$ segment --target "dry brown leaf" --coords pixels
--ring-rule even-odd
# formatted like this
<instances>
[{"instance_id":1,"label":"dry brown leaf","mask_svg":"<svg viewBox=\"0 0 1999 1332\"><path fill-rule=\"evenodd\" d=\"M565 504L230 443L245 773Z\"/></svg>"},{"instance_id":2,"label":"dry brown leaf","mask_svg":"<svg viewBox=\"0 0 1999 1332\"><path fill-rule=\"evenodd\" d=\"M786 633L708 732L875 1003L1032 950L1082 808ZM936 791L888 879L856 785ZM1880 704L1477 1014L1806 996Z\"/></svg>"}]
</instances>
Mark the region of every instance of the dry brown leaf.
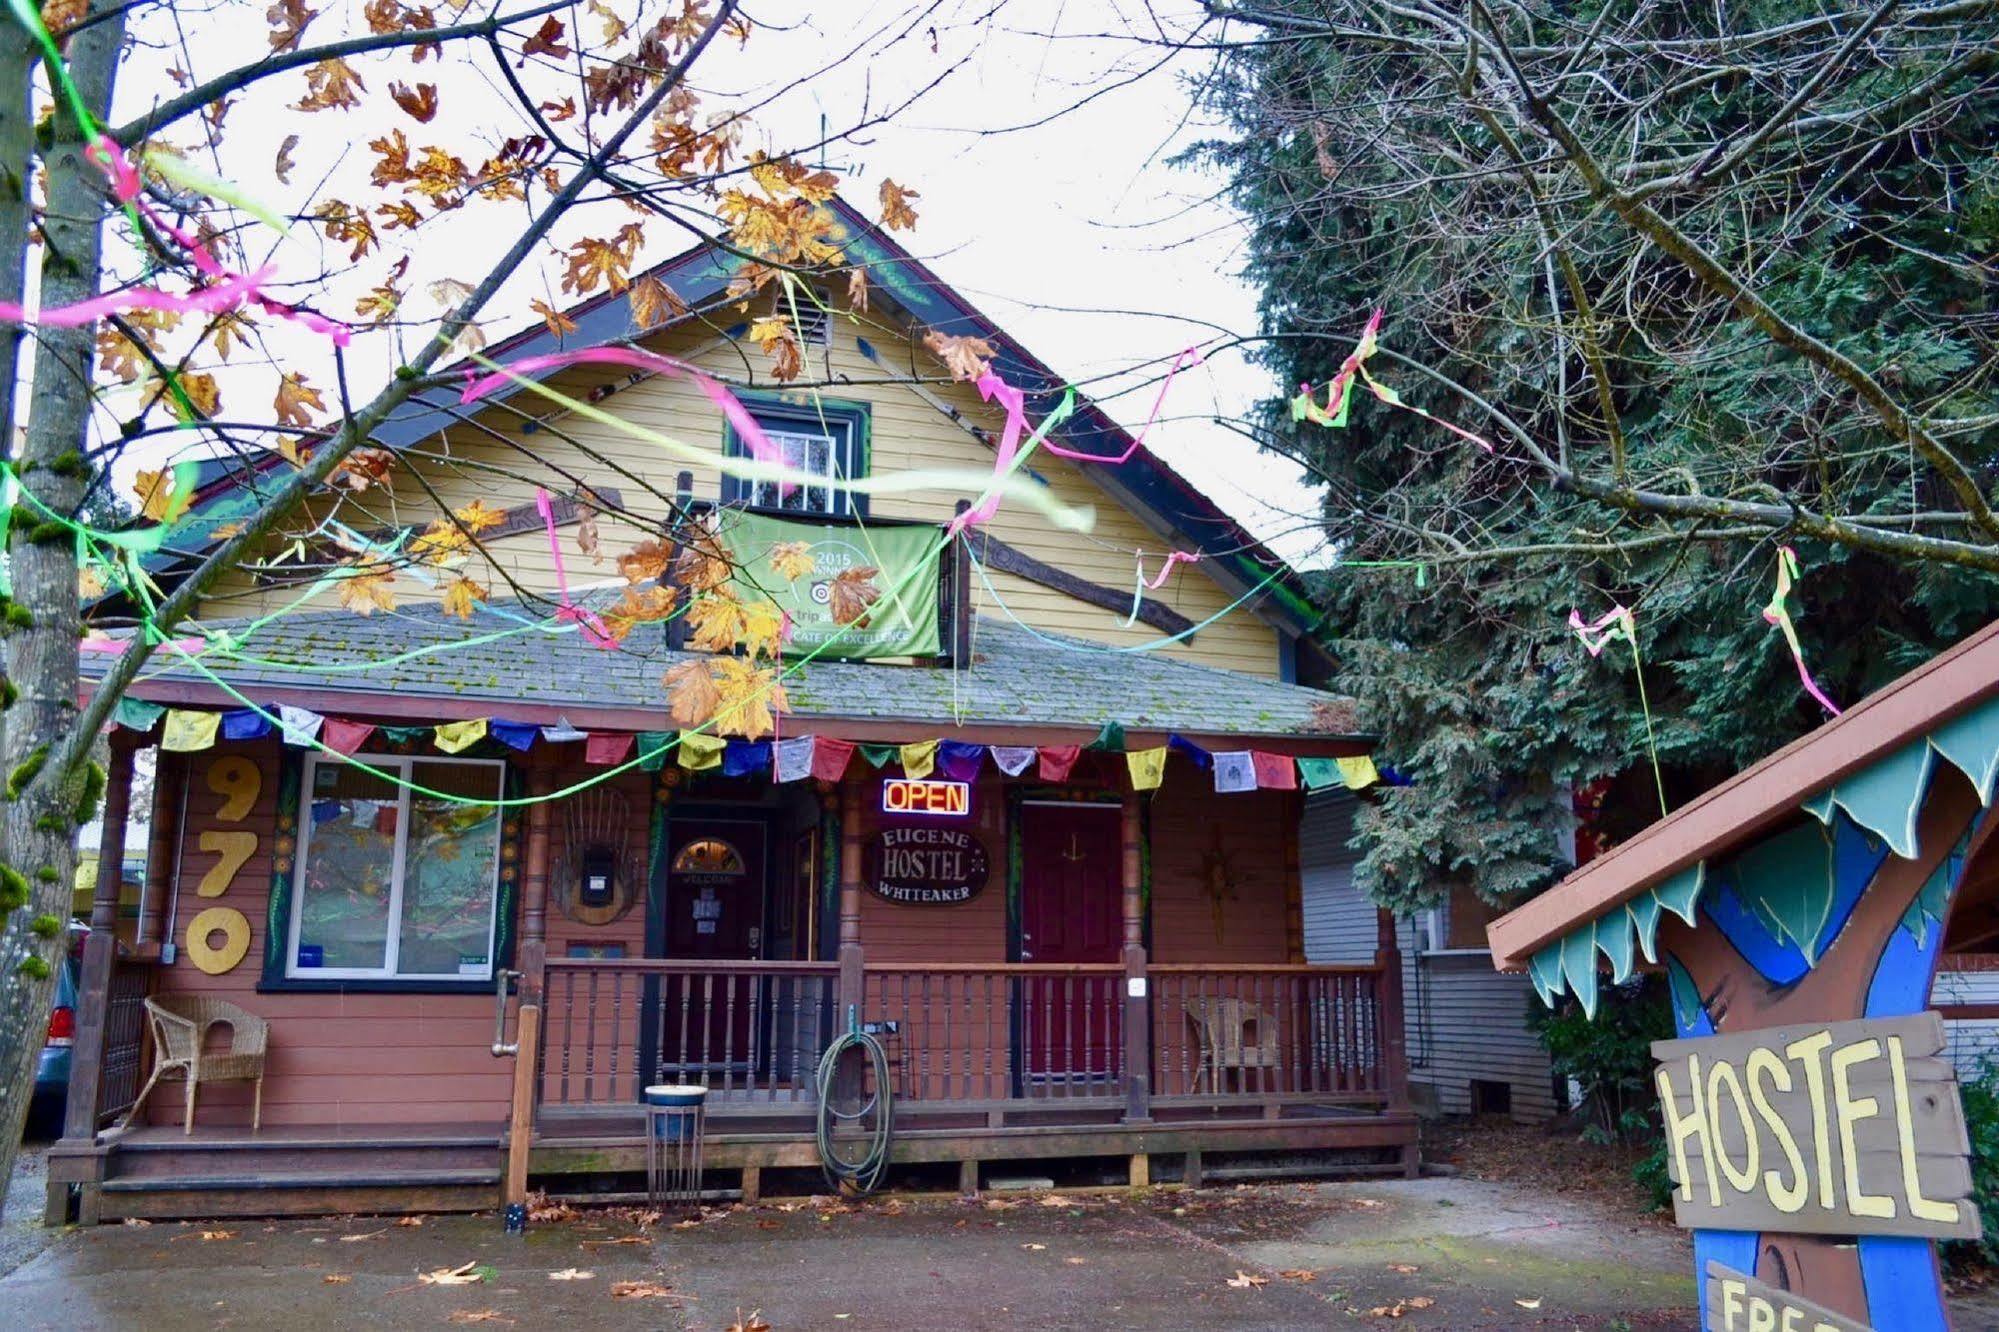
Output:
<instances>
[{"instance_id":1,"label":"dry brown leaf","mask_svg":"<svg viewBox=\"0 0 1999 1332\"><path fill-rule=\"evenodd\" d=\"M278 423L284 425L307 429L313 424L312 411L324 411L325 405L319 390L310 387L301 372L283 372L273 403Z\"/></svg>"},{"instance_id":2,"label":"dry brown leaf","mask_svg":"<svg viewBox=\"0 0 1999 1332\"><path fill-rule=\"evenodd\" d=\"M472 1324L495 1323L511 1325L516 1321L497 1310L489 1309L480 1311L466 1310L456 1310L448 1315L448 1321L455 1324Z\"/></svg>"},{"instance_id":3,"label":"dry brown leaf","mask_svg":"<svg viewBox=\"0 0 1999 1332\"><path fill-rule=\"evenodd\" d=\"M396 595L392 587L394 576L391 572L357 573L341 578L335 585L336 598L343 608L360 615L368 615L377 610L394 610L397 604ZM351 1236L342 1240L358 1239L366 1236Z\"/></svg>"},{"instance_id":4,"label":"dry brown leaf","mask_svg":"<svg viewBox=\"0 0 1999 1332\"><path fill-rule=\"evenodd\" d=\"M1418 1266L1401 1263L1392 1263L1387 1265L1389 1270L1401 1274L1415 1274L1420 1270Z\"/></svg>"},{"instance_id":5,"label":"dry brown leaf","mask_svg":"<svg viewBox=\"0 0 1999 1332\"><path fill-rule=\"evenodd\" d=\"M617 561L620 571L629 583L636 584L657 578L664 574L671 560L671 548L661 541L649 539L639 543L620 556Z\"/></svg>"},{"instance_id":6,"label":"dry brown leaf","mask_svg":"<svg viewBox=\"0 0 1999 1332\"><path fill-rule=\"evenodd\" d=\"M274 172L280 184L289 184L289 174L296 164L290 154L300 141L300 136L292 133L283 140L274 161Z\"/></svg>"},{"instance_id":7,"label":"dry brown leaf","mask_svg":"<svg viewBox=\"0 0 1999 1332\"><path fill-rule=\"evenodd\" d=\"M874 580L879 571L876 566L854 566L838 574L828 585L828 609L837 624L858 624L865 628L865 617L868 610L882 595Z\"/></svg>"},{"instance_id":8,"label":"dry brown leaf","mask_svg":"<svg viewBox=\"0 0 1999 1332\"><path fill-rule=\"evenodd\" d=\"M445 613L455 618L470 619L479 603L483 603L488 599L489 593L486 587L467 577L459 576L444 586L441 597L442 607ZM403 1218L397 1225L422 1225L421 1218Z\"/></svg>"},{"instance_id":9,"label":"dry brown leaf","mask_svg":"<svg viewBox=\"0 0 1999 1332\"><path fill-rule=\"evenodd\" d=\"M632 284L627 295L634 324L640 330L652 329L689 313L689 308L676 293L656 276L647 275Z\"/></svg>"},{"instance_id":10,"label":"dry brown leaf","mask_svg":"<svg viewBox=\"0 0 1999 1332\"><path fill-rule=\"evenodd\" d=\"M346 1284L352 1282L352 1276L340 1274L327 1274L322 1277L322 1283L327 1284Z\"/></svg>"},{"instance_id":11,"label":"dry brown leaf","mask_svg":"<svg viewBox=\"0 0 1999 1332\"><path fill-rule=\"evenodd\" d=\"M201 1231L199 1237L203 1242L216 1241L224 1241L236 1238L238 1232L223 1229Z\"/></svg>"},{"instance_id":12,"label":"dry brown leaf","mask_svg":"<svg viewBox=\"0 0 1999 1332\"><path fill-rule=\"evenodd\" d=\"M266 17L271 27L268 38L271 51L275 53L291 50L297 46L305 28L317 17L318 11L307 9L301 0L278 0L266 10Z\"/></svg>"},{"instance_id":13,"label":"dry brown leaf","mask_svg":"<svg viewBox=\"0 0 1999 1332\"><path fill-rule=\"evenodd\" d=\"M1542 1304L1542 1298L1537 1297L1532 1299L1517 1298L1513 1301L1521 1308L1529 1310L1538 1310Z\"/></svg>"},{"instance_id":14,"label":"dry brown leaf","mask_svg":"<svg viewBox=\"0 0 1999 1332\"><path fill-rule=\"evenodd\" d=\"M592 1249L603 1247L650 1244L652 1241L643 1236L625 1236L616 1238L594 1239L579 1241L579 1248Z\"/></svg>"},{"instance_id":15,"label":"dry brown leaf","mask_svg":"<svg viewBox=\"0 0 1999 1332\"><path fill-rule=\"evenodd\" d=\"M1020 1247L1027 1250L1034 1251L1041 1251L1047 1248L1046 1244L1034 1243L1023 1243Z\"/></svg>"},{"instance_id":16,"label":"dry brown leaf","mask_svg":"<svg viewBox=\"0 0 1999 1332\"><path fill-rule=\"evenodd\" d=\"M650 1281L640 1280L625 1280L614 1282L610 1288L610 1293L615 1298L643 1299L648 1298L679 1298L669 1286Z\"/></svg>"},{"instance_id":17,"label":"dry brown leaf","mask_svg":"<svg viewBox=\"0 0 1999 1332\"><path fill-rule=\"evenodd\" d=\"M715 679L704 661L686 661L672 668L662 678L667 690L672 719L684 727L700 726L713 717L722 699Z\"/></svg>"},{"instance_id":18,"label":"dry brown leaf","mask_svg":"<svg viewBox=\"0 0 1999 1332\"><path fill-rule=\"evenodd\" d=\"M337 57L321 61L306 71L308 90L306 96L293 105L294 109L310 112L332 109L350 109L361 104L359 92L365 91L366 85L357 72L342 59Z\"/></svg>"},{"instance_id":19,"label":"dry brown leaf","mask_svg":"<svg viewBox=\"0 0 1999 1332\"><path fill-rule=\"evenodd\" d=\"M869 281L864 269L857 267L849 270L848 279L847 299L850 309L859 312L866 312L869 307Z\"/></svg>"},{"instance_id":20,"label":"dry brown leaf","mask_svg":"<svg viewBox=\"0 0 1999 1332\"><path fill-rule=\"evenodd\" d=\"M479 1268L477 1262L473 1259L456 1268L439 1268L427 1273L419 1274L419 1282L430 1285L453 1286L477 1284L485 1281L487 1273Z\"/></svg>"},{"instance_id":21,"label":"dry brown leaf","mask_svg":"<svg viewBox=\"0 0 1999 1332\"><path fill-rule=\"evenodd\" d=\"M388 1233L389 1228L385 1227L374 1231L339 1236L339 1242L348 1243L363 1241Z\"/></svg>"},{"instance_id":22,"label":"dry brown leaf","mask_svg":"<svg viewBox=\"0 0 1999 1332\"><path fill-rule=\"evenodd\" d=\"M595 1279L595 1271L585 1270L572 1267L547 1273L547 1278L552 1281L578 1281Z\"/></svg>"},{"instance_id":23,"label":"dry brown leaf","mask_svg":"<svg viewBox=\"0 0 1999 1332\"><path fill-rule=\"evenodd\" d=\"M1307 1269L1287 1269L1279 1272L1279 1276L1288 1279L1303 1282L1315 1281L1318 1274L1315 1270Z\"/></svg>"},{"instance_id":24,"label":"dry brown leaf","mask_svg":"<svg viewBox=\"0 0 1999 1332\"><path fill-rule=\"evenodd\" d=\"M123 1219L123 1224L128 1227L150 1227L153 1223L149 1220L142 1218L131 1217Z\"/></svg>"},{"instance_id":25,"label":"dry brown leaf","mask_svg":"<svg viewBox=\"0 0 1999 1332\"><path fill-rule=\"evenodd\" d=\"M561 337L568 333L577 331L579 325L562 311L539 299L533 299L530 303L531 310L542 317L545 326L553 336Z\"/></svg>"},{"instance_id":26,"label":"dry brown leaf","mask_svg":"<svg viewBox=\"0 0 1999 1332\"><path fill-rule=\"evenodd\" d=\"M1078 1256L1072 1256L1064 1259L1065 1264L1072 1265L1086 1265L1087 1261L1085 1258Z\"/></svg>"},{"instance_id":27,"label":"dry brown leaf","mask_svg":"<svg viewBox=\"0 0 1999 1332\"><path fill-rule=\"evenodd\" d=\"M943 361L954 378L969 382L979 380L990 368L990 362L997 354L996 349L985 339L973 336L946 335L934 330L925 335L924 345Z\"/></svg>"},{"instance_id":28,"label":"dry brown leaf","mask_svg":"<svg viewBox=\"0 0 1999 1332\"><path fill-rule=\"evenodd\" d=\"M403 110L419 123L428 123L436 116L438 109L438 89L434 84L419 83L413 89L399 82L392 82L389 87L390 98Z\"/></svg>"},{"instance_id":29,"label":"dry brown leaf","mask_svg":"<svg viewBox=\"0 0 1999 1332\"><path fill-rule=\"evenodd\" d=\"M187 510L194 496L191 489L184 491L178 486L172 469L164 467L156 471L138 471L134 488L141 505L142 516L151 522L169 524L176 522Z\"/></svg>"},{"instance_id":30,"label":"dry brown leaf","mask_svg":"<svg viewBox=\"0 0 1999 1332\"><path fill-rule=\"evenodd\" d=\"M1254 1274L1238 1269L1234 1277L1227 1279L1226 1285L1234 1288L1253 1289L1269 1284L1269 1278Z\"/></svg>"},{"instance_id":31,"label":"dry brown leaf","mask_svg":"<svg viewBox=\"0 0 1999 1332\"><path fill-rule=\"evenodd\" d=\"M887 177L881 181L878 193L882 224L889 230L905 230L913 228L918 220L917 215L910 206L910 202L920 197L917 191L904 188Z\"/></svg>"},{"instance_id":32,"label":"dry brown leaf","mask_svg":"<svg viewBox=\"0 0 1999 1332\"><path fill-rule=\"evenodd\" d=\"M754 1310L746 1316L738 1308L735 1322L729 1325L725 1332L771 1332L771 1324L762 1319L760 1310Z\"/></svg>"}]
</instances>

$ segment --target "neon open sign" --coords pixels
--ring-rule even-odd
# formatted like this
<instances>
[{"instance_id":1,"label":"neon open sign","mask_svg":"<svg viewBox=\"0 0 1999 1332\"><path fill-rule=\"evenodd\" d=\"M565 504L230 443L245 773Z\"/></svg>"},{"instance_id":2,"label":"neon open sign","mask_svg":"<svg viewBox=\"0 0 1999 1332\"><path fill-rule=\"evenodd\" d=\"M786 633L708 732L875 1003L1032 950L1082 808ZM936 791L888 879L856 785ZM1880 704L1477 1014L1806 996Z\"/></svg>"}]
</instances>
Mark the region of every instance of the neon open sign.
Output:
<instances>
[{"instance_id":1,"label":"neon open sign","mask_svg":"<svg viewBox=\"0 0 1999 1332\"><path fill-rule=\"evenodd\" d=\"M970 811L970 786L967 782L902 778L896 778L883 781L881 808L884 813L953 816L967 816Z\"/></svg>"}]
</instances>

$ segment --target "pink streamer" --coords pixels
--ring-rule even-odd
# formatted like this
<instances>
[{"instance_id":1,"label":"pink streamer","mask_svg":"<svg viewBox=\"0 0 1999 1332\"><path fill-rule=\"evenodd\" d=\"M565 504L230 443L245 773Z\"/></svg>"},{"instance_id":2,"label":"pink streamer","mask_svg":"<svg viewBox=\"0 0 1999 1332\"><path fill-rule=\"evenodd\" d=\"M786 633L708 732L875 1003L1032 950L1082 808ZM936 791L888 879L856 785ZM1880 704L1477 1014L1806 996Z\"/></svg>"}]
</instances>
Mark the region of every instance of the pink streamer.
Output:
<instances>
[{"instance_id":1,"label":"pink streamer","mask_svg":"<svg viewBox=\"0 0 1999 1332\"><path fill-rule=\"evenodd\" d=\"M130 638L115 638L101 633L91 632L78 641L79 652L122 654L136 641ZM200 650L206 646L200 638L183 638L166 641L163 645L187 654Z\"/></svg>"},{"instance_id":2,"label":"pink streamer","mask_svg":"<svg viewBox=\"0 0 1999 1332\"><path fill-rule=\"evenodd\" d=\"M968 527L989 521L996 513L1000 502L998 483L1007 474L1017 453L1020 439L1025 426L1024 393L1008 385L990 368L975 383L982 400L999 403L1006 412L1001 439L996 451L994 488L978 504L953 518L946 531L947 536L954 536Z\"/></svg>"},{"instance_id":3,"label":"pink streamer","mask_svg":"<svg viewBox=\"0 0 1999 1332\"><path fill-rule=\"evenodd\" d=\"M1120 465L1127 461L1141 448L1148 433L1156 423L1176 374L1184 367L1201 364L1201 357L1197 347L1189 346L1178 355L1168 370L1147 422L1121 454L1114 456L1097 455L1064 447L1048 439L1042 446L1054 455L1074 460L1114 465Z\"/></svg>"},{"instance_id":4,"label":"pink streamer","mask_svg":"<svg viewBox=\"0 0 1999 1332\"><path fill-rule=\"evenodd\" d=\"M1777 580L1772 600L1762 611L1763 618L1770 624L1780 629L1791 651L1802 685L1811 696L1834 717L1842 716L1842 711L1819 687L1806 666L1800 641L1788 609L1787 601L1799 569L1795 550L1789 546L1781 546L1779 550Z\"/></svg>"},{"instance_id":5,"label":"pink streamer","mask_svg":"<svg viewBox=\"0 0 1999 1332\"><path fill-rule=\"evenodd\" d=\"M1181 563L1195 563L1202 557L1198 554L1179 551L1173 551L1168 554L1154 578L1150 581L1143 584L1147 590L1159 590L1175 565ZM1139 573L1142 579L1142 556Z\"/></svg>"},{"instance_id":6,"label":"pink streamer","mask_svg":"<svg viewBox=\"0 0 1999 1332\"><path fill-rule=\"evenodd\" d=\"M1578 611L1572 609L1568 621L1569 625L1578 635L1584 647L1593 658L1599 656L1606 647L1621 636L1634 643L1631 611L1617 604L1597 620L1585 622Z\"/></svg>"},{"instance_id":7,"label":"pink streamer","mask_svg":"<svg viewBox=\"0 0 1999 1332\"><path fill-rule=\"evenodd\" d=\"M210 284L185 295L175 295L154 287L138 287L36 312L32 316L20 304L0 302L0 321L51 327L80 327L128 310L151 309L180 314L221 314L252 303L271 315L293 322L344 347L350 344L353 331L345 324L264 296L261 289L275 271L268 264L249 274L235 274L221 267L202 240L166 221L142 199L139 170L117 145L104 136L85 155L105 171L120 205L131 205L187 251L197 270Z\"/></svg>"},{"instance_id":8,"label":"pink streamer","mask_svg":"<svg viewBox=\"0 0 1999 1332\"><path fill-rule=\"evenodd\" d=\"M589 610L575 606L570 597L565 568L553 515L550 496L546 489L538 487L536 505L548 535L560 603L557 615L558 620L576 623L592 645L602 648L616 648L617 642L599 616Z\"/></svg>"},{"instance_id":9,"label":"pink streamer","mask_svg":"<svg viewBox=\"0 0 1999 1332\"><path fill-rule=\"evenodd\" d=\"M675 359L631 348L598 347L524 358L483 376L472 376L460 399L466 405L513 381L514 377L575 364L603 364L620 366L687 379L693 382L723 414L755 460L781 465L785 462L781 450L770 442L763 429L730 389L702 372ZM793 483L785 483L784 489L789 490Z\"/></svg>"}]
</instances>

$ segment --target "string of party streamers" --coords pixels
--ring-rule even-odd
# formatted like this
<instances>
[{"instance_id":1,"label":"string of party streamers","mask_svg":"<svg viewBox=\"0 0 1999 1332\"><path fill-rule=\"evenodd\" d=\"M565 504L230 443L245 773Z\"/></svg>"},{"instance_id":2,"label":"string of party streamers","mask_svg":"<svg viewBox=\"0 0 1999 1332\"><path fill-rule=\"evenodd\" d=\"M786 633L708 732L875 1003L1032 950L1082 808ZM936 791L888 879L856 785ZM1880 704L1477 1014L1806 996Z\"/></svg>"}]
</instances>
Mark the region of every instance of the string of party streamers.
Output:
<instances>
[{"instance_id":1,"label":"string of party streamers","mask_svg":"<svg viewBox=\"0 0 1999 1332\"><path fill-rule=\"evenodd\" d=\"M1473 443L1488 453L1494 453L1493 445L1480 436L1441 419L1423 408L1407 402L1392 388L1377 381L1368 370L1366 363L1378 348L1378 331L1384 315L1383 308L1376 308L1371 315L1356 346L1327 385L1327 403L1323 408L1317 404L1312 386L1308 383L1301 384L1299 394L1290 401L1291 419L1330 428L1344 427L1347 423L1352 396L1351 387L1357 376L1381 403L1411 412Z\"/></svg>"},{"instance_id":2,"label":"string of party streamers","mask_svg":"<svg viewBox=\"0 0 1999 1332\"><path fill-rule=\"evenodd\" d=\"M1669 813L1657 748L1655 731L1644 679L1641 655L1633 612L1619 603L1595 620L1585 622L1579 611L1571 610L1568 623L1592 658L1599 657L1610 644L1621 639L1630 647L1644 717L1648 746L1662 818Z\"/></svg>"},{"instance_id":3,"label":"string of party streamers","mask_svg":"<svg viewBox=\"0 0 1999 1332\"><path fill-rule=\"evenodd\" d=\"M1787 600L1800 570L1795 551L1789 545L1778 547L1776 582L1772 599L1762 612L1764 621L1779 628L1788 644L1804 689L1835 718L1841 715L1841 710L1818 685L1806 666L1798 635L1787 605Z\"/></svg>"}]
</instances>

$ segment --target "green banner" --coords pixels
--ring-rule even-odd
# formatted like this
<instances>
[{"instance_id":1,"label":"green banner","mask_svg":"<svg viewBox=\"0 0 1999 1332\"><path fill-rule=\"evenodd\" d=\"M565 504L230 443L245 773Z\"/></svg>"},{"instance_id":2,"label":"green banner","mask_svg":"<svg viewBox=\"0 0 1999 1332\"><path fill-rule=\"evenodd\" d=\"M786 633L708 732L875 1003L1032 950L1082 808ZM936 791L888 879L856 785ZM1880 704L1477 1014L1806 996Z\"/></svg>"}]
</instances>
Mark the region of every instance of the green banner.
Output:
<instances>
[{"instance_id":1,"label":"green banner","mask_svg":"<svg viewBox=\"0 0 1999 1332\"><path fill-rule=\"evenodd\" d=\"M822 656L854 659L939 655L939 542L937 529L930 526L867 526L793 521L749 513L724 511L720 540L736 569L734 589L746 602L768 597L791 616L792 634L789 653L807 653L826 645ZM835 621L836 606L850 606L873 596L858 622L843 625ZM794 562L802 543L811 570L789 579L784 567Z\"/></svg>"}]
</instances>

